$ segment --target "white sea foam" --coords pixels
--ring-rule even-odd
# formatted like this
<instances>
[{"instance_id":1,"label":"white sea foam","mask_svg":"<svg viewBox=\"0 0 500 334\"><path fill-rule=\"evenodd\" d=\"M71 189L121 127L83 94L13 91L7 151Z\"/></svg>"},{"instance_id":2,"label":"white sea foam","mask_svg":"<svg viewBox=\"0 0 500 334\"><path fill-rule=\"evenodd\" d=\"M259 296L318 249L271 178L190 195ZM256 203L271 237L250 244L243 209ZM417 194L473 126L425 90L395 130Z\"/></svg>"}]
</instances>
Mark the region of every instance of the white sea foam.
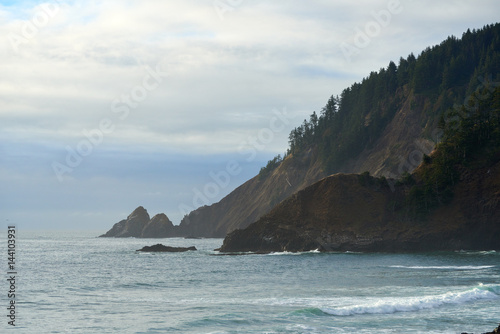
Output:
<instances>
[{"instance_id":1,"label":"white sea foam","mask_svg":"<svg viewBox=\"0 0 500 334\"><path fill-rule=\"evenodd\" d=\"M321 253L319 249L317 249L315 250L308 251L302 252L291 252L287 251L279 252L273 252L266 255L268 255L272 256L289 255L295 255L312 254Z\"/></svg>"},{"instance_id":2,"label":"white sea foam","mask_svg":"<svg viewBox=\"0 0 500 334\"><path fill-rule=\"evenodd\" d=\"M392 314L398 312L413 312L428 309L434 309L449 304L460 304L482 300L499 298L498 291L499 286L484 286L482 285L471 290L455 293L450 292L445 294L432 296L400 298L385 298L371 304L361 305L355 305L336 308L320 308L324 313L336 316L349 316L367 314Z\"/></svg>"},{"instance_id":3,"label":"white sea foam","mask_svg":"<svg viewBox=\"0 0 500 334\"><path fill-rule=\"evenodd\" d=\"M472 266L408 266L398 265L389 266L392 268L413 269L428 270L432 269L441 270L481 270L493 268L496 266L492 265Z\"/></svg>"},{"instance_id":4,"label":"white sea foam","mask_svg":"<svg viewBox=\"0 0 500 334\"><path fill-rule=\"evenodd\" d=\"M497 255L500 253L494 250L486 251L473 251L459 250L461 251L456 251L456 253L464 254L469 255Z\"/></svg>"}]
</instances>

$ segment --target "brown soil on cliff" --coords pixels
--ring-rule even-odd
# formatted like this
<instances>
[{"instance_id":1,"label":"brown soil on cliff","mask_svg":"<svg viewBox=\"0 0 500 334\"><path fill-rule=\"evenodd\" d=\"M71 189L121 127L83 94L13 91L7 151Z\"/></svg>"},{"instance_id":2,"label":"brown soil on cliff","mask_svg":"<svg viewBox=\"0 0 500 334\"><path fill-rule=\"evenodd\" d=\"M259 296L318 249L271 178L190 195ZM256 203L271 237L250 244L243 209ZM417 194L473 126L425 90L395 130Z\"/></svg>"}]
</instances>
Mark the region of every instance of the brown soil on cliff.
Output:
<instances>
[{"instance_id":1,"label":"brown soil on cliff","mask_svg":"<svg viewBox=\"0 0 500 334\"><path fill-rule=\"evenodd\" d=\"M398 90L397 97L402 101L401 106L380 136L370 147L366 148L356 157L347 162L341 171L348 173L360 173L368 171L375 176L383 176L395 178L399 178L403 172L411 172L421 163L423 154L429 154L434 148L439 138L439 131L433 131L429 134L428 128L436 128L431 126L432 121L435 110L431 110L431 105L428 99L421 96L417 96L406 86Z\"/></svg>"},{"instance_id":2,"label":"brown soil on cliff","mask_svg":"<svg viewBox=\"0 0 500 334\"><path fill-rule=\"evenodd\" d=\"M317 249L324 251L414 251L468 249L500 249L500 162L496 164L488 169L463 170L460 183L456 188L454 198L451 203L436 210L424 221L409 218L397 204L408 192L408 186L391 187L382 180L358 175L337 174L324 179L290 197L245 230L237 230L227 236L220 251L238 252L243 251L305 251Z\"/></svg>"}]
</instances>

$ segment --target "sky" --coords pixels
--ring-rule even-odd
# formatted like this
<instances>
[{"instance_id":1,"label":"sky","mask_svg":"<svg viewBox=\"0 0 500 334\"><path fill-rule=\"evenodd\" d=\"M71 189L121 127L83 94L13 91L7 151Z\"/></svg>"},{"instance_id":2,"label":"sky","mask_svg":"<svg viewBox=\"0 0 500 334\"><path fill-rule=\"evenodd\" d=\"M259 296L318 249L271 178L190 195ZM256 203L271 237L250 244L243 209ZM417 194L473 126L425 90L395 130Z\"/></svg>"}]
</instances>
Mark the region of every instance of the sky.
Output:
<instances>
[{"instance_id":1,"label":"sky","mask_svg":"<svg viewBox=\"0 0 500 334\"><path fill-rule=\"evenodd\" d=\"M109 0L0 1L0 199L0 220L2 230L11 224L26 230L91 230L106 231L142 204L151 216L164 212L176 225L190 209L216 202L257 174L270 158L287 151L289 133L314 111L320 112L329 97L394 61L439 43L451 35L459 37L468 29L477 29L499 20L500 10L497 0L458 1L398 0L367 1L287 0L197 0L169 1Z\"/></svg>"}]
</instances>

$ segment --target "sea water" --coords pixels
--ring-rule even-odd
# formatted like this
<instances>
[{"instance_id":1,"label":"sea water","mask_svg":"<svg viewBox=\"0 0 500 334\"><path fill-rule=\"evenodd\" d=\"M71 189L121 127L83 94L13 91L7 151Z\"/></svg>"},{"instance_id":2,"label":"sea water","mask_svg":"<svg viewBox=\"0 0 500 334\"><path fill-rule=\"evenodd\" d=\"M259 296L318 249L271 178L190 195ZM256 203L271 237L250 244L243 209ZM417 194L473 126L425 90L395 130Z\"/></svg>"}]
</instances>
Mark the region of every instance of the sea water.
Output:
<instances>
[{"instance_id":1,"label":"sea water","mask_svg":"<svg viewBox=\"0 0 500 334\"><path fill-rule=\"evenodd\" d=\"M410 254L366 253L278 253L263 255L244 255L224 256L213 250L221 245L223 239L122 239L96 238L97 232L30 232L18 230L16 242L16 327L8 325L7 295L8 281L0 285L3 298L1 333L404 333L480 333L493 330L500 321L500 254L494 251L482 252L475 251L437 252ZM158 243L173 246L196 246L198 250L181 253L142 253L135 250ZM7 256L3 256L3 268L7 267ZM7 238L3 235L4 245L7 250Z\"/></svg>"}]
</instances>

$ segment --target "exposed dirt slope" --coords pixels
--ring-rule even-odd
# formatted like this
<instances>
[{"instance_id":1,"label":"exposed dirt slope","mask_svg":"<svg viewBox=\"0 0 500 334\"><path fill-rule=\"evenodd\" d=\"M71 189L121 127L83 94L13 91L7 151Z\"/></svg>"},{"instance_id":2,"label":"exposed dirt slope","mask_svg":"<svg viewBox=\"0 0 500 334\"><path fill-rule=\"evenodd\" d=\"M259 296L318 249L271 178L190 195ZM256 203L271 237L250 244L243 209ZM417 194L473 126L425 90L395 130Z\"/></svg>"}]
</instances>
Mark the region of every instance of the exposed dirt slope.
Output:
<instances>
[{"instance_id":1,"label":"exposed dirt slope","mask_svg":"<svg viewBox=\"0 0 500 334\"><path fill-rule=\"evenodd\" d=\"M346 173L361 173L367 171L372 175L399 178L403 172L411 172L421 163L423 154L429 154L434 148L440 137L440 131L435 130L434 117L436 113L435 109L439 104L433 106L428 99L415 95L406 86L397 91L398 98L402 103L391 121L376 141L357 156L346 162L344 166L340 171Z\"/></svg>"},{"instance_id":2,"label":"exposed dirt slope","mask_svg":"<svg viewBox=\"0 0 500 334\"><path fill-rule=\"evenodd\" d=\"M265 177L256 176L233 191L219 202L212 205L199 208L191 213L183 219L179 227L180 233L187 236L200 237L223 237L229 232L238 228L246 227L266 213L285 198L324 177L325 175L320 162L316 158L312 149L300 157L285 159L281 165Z\"/></svg>"}]
</instances>

